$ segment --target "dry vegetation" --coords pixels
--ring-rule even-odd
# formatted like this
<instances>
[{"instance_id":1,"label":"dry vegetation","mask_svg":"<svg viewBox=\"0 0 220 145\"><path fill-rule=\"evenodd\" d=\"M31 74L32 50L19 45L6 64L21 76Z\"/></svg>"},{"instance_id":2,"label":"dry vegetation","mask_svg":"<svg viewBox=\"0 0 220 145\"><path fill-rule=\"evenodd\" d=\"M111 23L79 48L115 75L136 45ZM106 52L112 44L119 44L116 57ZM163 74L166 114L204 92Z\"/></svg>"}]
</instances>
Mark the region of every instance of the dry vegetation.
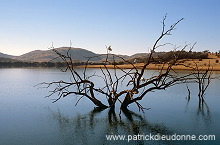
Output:
<instances>
[{"instance_id":1,"label":"dry vegetation","mask_svg":"<svg viewBox=\"0 0 220 145\"><path fill-rule=\"evenodd\" d=\"M196 65L194 64L197 64L201 70L206 70L209 66L211 67L213 71L220 71L220 59L216 54L210 53L209 53L207 58L203 59L180 59L178 64L176 64L173 66L171 67L175 70L192 70L192 68L186 66L190 66L192 67ZM151 69L155 70L162 69L168 69L166 68L170 65L168 64L152 63L147 66L146 69ZM114 65L107 65L105 66L101 64L97 64L99 65L87 65L88 68L102 68L106 67L110 69L114 69L115 68ZM129 69L133 68L133 65L126 63L128 64L125 64L117 65L121 68L125 69ZM134 66L139 69L141 69L144 65L144 63L135 63ZM84 68L85 66L86 65L81 65L79 66L75 66L79 68Z\"/></svg>"}]
</instances>

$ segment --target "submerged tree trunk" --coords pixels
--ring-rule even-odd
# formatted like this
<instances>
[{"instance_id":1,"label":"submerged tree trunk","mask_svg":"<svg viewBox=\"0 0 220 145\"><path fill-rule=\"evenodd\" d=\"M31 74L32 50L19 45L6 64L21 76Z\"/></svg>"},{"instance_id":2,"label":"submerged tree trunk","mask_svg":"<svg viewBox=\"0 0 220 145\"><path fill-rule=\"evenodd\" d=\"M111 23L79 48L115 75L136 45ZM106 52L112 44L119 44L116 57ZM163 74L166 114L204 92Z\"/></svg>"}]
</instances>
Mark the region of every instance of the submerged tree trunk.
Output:
<instances>
[{"instance_id":1,"label":"submerged tree trunk","mask_svg":"<svg viewBox=\"0 0 220 145\"><path fill-rule=\"evenodd\" d=\"M96 99L92 99L91 101L96 105L98 109L104 110L105 109L109 107L105 105L100 101Z\"/></svg>"},{"instance_id":2,"label":"submerged tree trunk","mask_svg":"<svg viewBox=\"0 0 220 145\"><path fill-rule=\"evenodd\" d=\"M125 97L121 105L121 109L124 111L127 111L129 109L127 108L128 106L131 102L131 97L134 95L132 94L129 92L128 92Z\"/></svg>"}]
</instances>

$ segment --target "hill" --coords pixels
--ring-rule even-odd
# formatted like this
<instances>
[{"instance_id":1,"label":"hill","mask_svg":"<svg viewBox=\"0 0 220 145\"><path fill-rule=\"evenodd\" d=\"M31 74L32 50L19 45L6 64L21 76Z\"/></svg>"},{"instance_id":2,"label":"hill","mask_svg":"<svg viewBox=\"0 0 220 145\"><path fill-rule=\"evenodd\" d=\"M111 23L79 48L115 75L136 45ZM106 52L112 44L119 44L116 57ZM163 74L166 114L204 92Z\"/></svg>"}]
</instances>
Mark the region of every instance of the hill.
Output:
<instances>
[{"instance_id":1,"label":"hill","mask_svg":"<svg viewBox=\"0 0 220 145\"><path fill-rule=\"evenodd\" d=\"M13 56L2 53L0 53L0 58L12 58Z\"/></svg>"},{"instance_id":2,"label":"hill","mask_svg":"<svg viewBox=\"0 0 220 145\"><path fill-rule=\"evenodd\" d=\"M0 62L16 62L17 60L5 57L0 57Z\"/></svg>"},{"instance_id":3,"label":"hill","mask_svg":"<svg viewBox=\"0 0 220 145\"><path fill-rule=\"evenodd\" d=\"M22 55L21 56L13 57L13 59L16 59L21 61L34 62L47 62L52 60L56 62L61 61L61 59L57 59L53 60L55 58L57 58L57 54L52 50L36 50ZM56 48L56 50L62 54L67 54L68 50L69 50L69 54L70 54L73 60L78 61L87 61L88 57L90 57L99 56L99 55L87 50L80 48L74 48L70 49L70 51L68 47L62 47L60 48ZM102 58L94 57L96 58L90 59L93 61L98 61Z\"/></svg>"},{"instance_id":4,"label":"hill","mask_svg":"<svg viewBox=\"0 0 220 145\"><path fill-rule=\"evenodd\" d=\"M1 60L7 61L14 61L33 62L50 62L52 59L52 62L58 62L62 61L58 56L52 49L48 50L35 50L24 54L19 56L13 56L1 53L0 52L0 56ZM91 51L85 49L79 48L71 48L69 51L69 47L63 47L59 48L55 48L56 50L62 54L66 55L68 51L72 59L76 62L84 62L88 60L88 58L92 58L90 60L90 62L100 62L106 58L106 54L97 54ZM123 55L117 55L123 58L129 58L129 56ZM108 58L113 59L112 55L109 55ZM114 59L117 61L117 58ZM9 59L4 59L7 58ZM56 58L57 58L57 59L53 59Z\"/></svg>"}]
</instances>

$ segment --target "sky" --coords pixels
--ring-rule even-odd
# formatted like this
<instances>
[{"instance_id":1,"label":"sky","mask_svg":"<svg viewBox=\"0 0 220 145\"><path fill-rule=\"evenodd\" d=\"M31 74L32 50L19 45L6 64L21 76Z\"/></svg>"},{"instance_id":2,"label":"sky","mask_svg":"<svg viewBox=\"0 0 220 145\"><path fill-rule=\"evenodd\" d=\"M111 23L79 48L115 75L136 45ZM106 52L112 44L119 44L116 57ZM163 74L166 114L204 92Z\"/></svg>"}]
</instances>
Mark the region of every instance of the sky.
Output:
<instances>
[{"instance_id":1,"label":"sky","mask_svg":"<svg viewBox=\"0 0 220 145\"><path fill-rule=\"evenodd\" d=\"M185 18L182 22L178 24L176 28L171 35L164 38L160 43L171 43L176 46L183 46L186 44L192 44L197 43L193 51L201 51L208 50L215 52L220 50L220 43L219 39L220 27L220 0L0 0L0 52L12 55L20 55L35 50L47 50L53 45L56 49L57 47L70 46L71 41L72 47L83 48L98 53L106 53L106 46L112 45L112 53L131 55L137 53L145 53L149 51L156 39L160 36L162 28L161 20L167 12L166 28L180 19ZM173 49L172 45L157 49L157 51L169 51Z\"/></svg>"}]
</instances>

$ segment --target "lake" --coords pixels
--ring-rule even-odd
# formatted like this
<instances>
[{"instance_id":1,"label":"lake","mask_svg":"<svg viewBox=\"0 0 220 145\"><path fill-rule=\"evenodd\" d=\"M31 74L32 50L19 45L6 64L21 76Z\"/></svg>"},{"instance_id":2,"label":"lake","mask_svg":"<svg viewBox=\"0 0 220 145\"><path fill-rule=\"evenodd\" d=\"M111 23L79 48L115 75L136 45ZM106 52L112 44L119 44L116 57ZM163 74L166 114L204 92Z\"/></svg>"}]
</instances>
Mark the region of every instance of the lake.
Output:
<instances>
[{"instance_id":1,"label":"lake","mask_svg":"<svg viewBox=\"0 0 220 145\"><path fill-rule=\"evenodd\" d=\"M55 103L52 102L51 98L45 98L49 93L50 89L46 89L36 85L42 82L49 82L61 80L70 80L68 73L62 73L59 69L51 68L0 68L0 132L0 144L5 145L50 145L95 144L137 144L162 145L209 144L216 145L220 144L220 96L220 80L213 80L206 92L205 98L206 102L203 107L199 107L197 93L197 85L189 84L191 91L191 99L188 103L186 98L188 94L185 84L177 85L162 91L150 92L145 97L140 103L147 108L152 108L144 112L140 112L134 103L128 107L132 111L129 115L121 113L121 118L119 117L118 104L115 113L110 113L108 109L98 112L94 110L94 105L84 97L75 107L76 102L79 97L73 95L62 99ZM215 135L215 141L179 141L145 140L131 140L133 141L123 140L112 141L107 140L106 135L145 135L152 134L157 135L158 133L166 135L171 134L188 135ZM88 72L92 74L98 70L89 68ZM215 72L213 76L220 76L219 72ZM98 83L103 83L98 81L94 80ZM148 71L152 73L154 71Z\"/></svg>"}]
</instances>

